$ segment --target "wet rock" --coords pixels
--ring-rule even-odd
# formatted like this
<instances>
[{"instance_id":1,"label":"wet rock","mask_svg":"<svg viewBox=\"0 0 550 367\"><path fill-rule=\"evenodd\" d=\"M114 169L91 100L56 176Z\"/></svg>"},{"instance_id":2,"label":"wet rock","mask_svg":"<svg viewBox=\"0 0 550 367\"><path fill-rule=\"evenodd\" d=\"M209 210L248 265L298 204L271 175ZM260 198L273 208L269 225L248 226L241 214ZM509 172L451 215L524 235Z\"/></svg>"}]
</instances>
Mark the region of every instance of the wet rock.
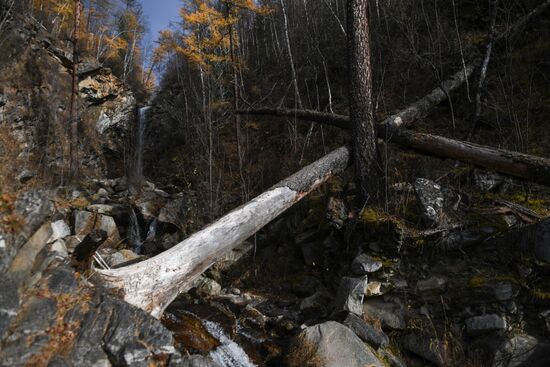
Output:
<instances>
[{"instance_id":1,"label":"wet rock","mask_svg":"<svg viewBox=\"0 0 550 367\"><path fill-rule=\"evenodd\" d=\"M163 323L173 334L176 341L189 350L203 353L207 353L220 345L220 342L208 331L199 318L189 313L177 311L179 312L173 313L167 312L163 317Z\"/></svg>"},{"instance_id":2,"label":"wet rock","mask_svg":"<svg viewBox=\"0 0 550 367\"><path fill-rule=\"evenodd\" d=\"M177 366L186 367L220 367L220 365L210 359L210 358L199 355L195 355L182 359L181 364ZM172 367L172 364L170 364L170 367Z\"/></svg>"},{"instance_id":3,"label":"wet rock","mask_svg":"<svg viewBox=\"0 0 550 367\"><path fill-rule=\"evenodd\" d=\"M343 277L340 282L337 296L335 302L335 311L348 311L359 315L363 315L363 302L364 296L367 286L368 279L366 275L358 278Z\"/></svg>"},{"instance_id":4,"label":"wet rock","mask_svg":"<svg viewBox=\"0 0 550 367\"><path fill-rule=\"evenodd\" d=\"M28 182L30 180L35 177L35 173L27 169L23 169L16 177L16 180L23 184L24 183Z\"/></svg>"},{"instance_id":5,"label":"wet rock","mask_svg":"<svg viewBox=\"0 0 550 367\"><path fill-rule=\"evenodd\" d=\"M0 341L5 333L11 322L16 316L20 306L19 295L16 282L11 277L9 274L3 274L0 278Z\"/></svg>"},{"instance_id":6,"label":"wet rock","mask_svg":"<svg viewBox=\"0 0 550 367\"><path fill-rule=\"evenodd\" d=\"M407 350L428 361L432 362L438 366L443 367L447 365L446 351L445 344L438 339L418 335L411 333L404 336L402 344Z\"/></svg>"},{"instance_id":7,"label":"wet rock","mask_svg":"<svg viewBox=\"0 0 550 367\"><path fill-rule=\"evenodd\" d=\"M343 324L350 328L353 332L363 340L376 348L389 346L389 339L387 335L381 330L377 329L373 326L366 322L361 318L355 315L350 313L348 314L343 322Z\"/></svg>"},{"instance_id":8,"label":"wet rock","mask_svg":"<svg viewBox=\"0 0 550 367\"><path fill-rule=\"evenodd\" d=\"M496 331L505 331L507 326L505 319L498 315L494 314L487 314L489 315L484 315L472 317L466 320L466 330L468 334L473 335L479 335L485 333Z\"/></svg>"},{"instance_id":9,"label":"wet rock","mask_svg":"<svg viewBox=\"0 0 550 367\"><path fill-rule=\"evenodd\" d=\"M365 301L363 309L364 313L368 316L377 319L381 321L383 326L386 327L397 330L402 330L406 328L405 316L405 312L402 306L398 304L375 299Z\"/></svg>"},{"instance_id":10,"label":"wet rock","mask_svg":"<svg viewBox=\"0 0 550 367\"><path fill-rule=\"evenodd\" d=\"M447 283L447 279L443 277L439 276L433 276L429 278L424 280L422 280L417 282L417 290L420 292L426 292L441 291L445 289Z\"/></svg>"},{"instance_id":11,"label":"wet rock","mask_svg":"<svg viewBox=\"0 0 550 367\"><path fill-rule=\"evenodd\" d=\"M375 272L381 269L383 265L382 262L366 254L359 254L353 261L351 265L351 271L356 274L362 275Z\"/></svg>"},{"instance_id":12,"label":"wet rock","mask_svg":"<svg viewBox=\"0 0 550 367\"><path fill-rule=\"evenodd\" d=\"M418 178L413 185L418 201L421 217L425 225L429 227L434 227L440 225L443 219L444 201L445 200L441 186L432 181L422 178Z\"/></svg>"},{"instance_id":13,"label":"wet rock","mask_svg":"<svg viewBox=\"0 0 550 367\"><path fill-rule=\"evenodd\" d=\"M295 340L295 344L288 361L290 367L301 367L307 364L322 367L363 367L367 366L372 367L383 367L384 365L376 356L350 329L343 325L333 321L328 321L324 323L308 327L301 332Z\"/></svg>"}]
</instances>

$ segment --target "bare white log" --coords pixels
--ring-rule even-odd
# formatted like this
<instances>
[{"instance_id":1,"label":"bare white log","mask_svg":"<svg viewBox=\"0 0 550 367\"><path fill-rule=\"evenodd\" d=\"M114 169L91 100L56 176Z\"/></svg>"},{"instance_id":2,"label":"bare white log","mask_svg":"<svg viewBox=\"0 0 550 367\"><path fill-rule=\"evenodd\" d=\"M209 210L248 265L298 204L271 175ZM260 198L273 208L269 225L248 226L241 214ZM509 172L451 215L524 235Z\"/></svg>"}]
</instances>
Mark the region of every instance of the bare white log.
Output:
<instances>
[{"instance_id":1,"label":"bare white log","mask_svg":"<svg viewBox=\"0 0 550 367\"><path fill-rule=\"evenodd\" d=\"M332 175L342 172L350 164L350 150L346 147L341 147L284 180L246 204L236 209L167 251L145 261L122 268L109 270L95 269L97 281L117 294L127 302L144 310L158 318L177 295L188 290L195 279L226 253L230 251L316 188Z\"/></svg>"}]
</instances>

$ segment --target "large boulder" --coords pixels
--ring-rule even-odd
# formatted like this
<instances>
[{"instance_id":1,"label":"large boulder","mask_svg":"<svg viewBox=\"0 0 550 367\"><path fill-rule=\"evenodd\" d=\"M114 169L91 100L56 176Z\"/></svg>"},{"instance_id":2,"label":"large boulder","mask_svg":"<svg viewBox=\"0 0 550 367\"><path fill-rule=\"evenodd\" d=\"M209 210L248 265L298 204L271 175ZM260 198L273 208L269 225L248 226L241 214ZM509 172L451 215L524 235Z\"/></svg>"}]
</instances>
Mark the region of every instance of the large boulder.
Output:
<instances>
[{"instance_id":1,"label":"large boulder","mask_svg":"<svg viewBox=\"0 0 550 367\"><path fill-rule=\"evenodd\" d=\"M294 345L288 358L289 366L294 367L310 366L313 367L340 367L344 366L349 367L383 367L384 365L369 347L365 344L347 327L337 322L331 321L309 327L303 330L295 339Z\"/></svg>"}]
</instances>

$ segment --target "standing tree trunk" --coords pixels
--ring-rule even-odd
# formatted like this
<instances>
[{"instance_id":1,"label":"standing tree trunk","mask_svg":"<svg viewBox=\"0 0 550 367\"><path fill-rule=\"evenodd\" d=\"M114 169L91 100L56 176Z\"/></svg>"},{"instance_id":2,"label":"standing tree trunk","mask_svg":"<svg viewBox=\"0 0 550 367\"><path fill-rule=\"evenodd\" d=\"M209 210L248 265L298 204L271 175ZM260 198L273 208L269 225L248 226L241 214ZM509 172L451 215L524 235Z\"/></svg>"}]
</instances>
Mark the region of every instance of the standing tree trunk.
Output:
<instances>
[{"instance_id":1,"label":"standing tree trunk","mask_svg":"<svg viewBox=\"0 0 550 367\"><path fill-rule=\"evenodd\" d=\"M80 23L81 8L82 8L81 0L75 0L75 6L73 40L73 55L71 75L72 77L72 85L70 105L70 174L73 179L78 175L78 159L77 155L78 149L78 107L77 103L78 91L78 64L79 60L78 53L78 47Z\"/></svg>"},{"instance_id":2,"label":"standing tree trunk","mask_svg":"<svg viewBox=\"0 0 550 367\"><path fill-rule=\"evenodd\" d=\"M372 201L378 202L381 198L382 191L383 173L378 150L373 109L372 71L370 49L370 35L368 13L368 0L348 0L347 27L348 51L348 66L350 83L349 100L350 119L352 124L354 158L357 179L363 202Z\"/></svg>"}]
</instances>

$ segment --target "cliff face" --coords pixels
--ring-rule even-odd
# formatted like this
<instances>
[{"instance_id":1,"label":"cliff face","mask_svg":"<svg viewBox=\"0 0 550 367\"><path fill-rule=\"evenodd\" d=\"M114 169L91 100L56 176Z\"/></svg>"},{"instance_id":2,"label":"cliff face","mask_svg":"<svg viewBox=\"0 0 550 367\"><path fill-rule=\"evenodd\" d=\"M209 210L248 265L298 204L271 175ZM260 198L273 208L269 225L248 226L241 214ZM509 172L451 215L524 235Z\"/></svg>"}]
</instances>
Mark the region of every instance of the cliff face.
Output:
<instances>
[{"instance_id":1,"label":"cliff face","mask_svg":"<svg viewBox=\"0 0 550 367\"><path fill-rule=\"evenodd\" d=\"M0 56L0 153L0 173L0 186L6 189L18 189L20 185L37 180L53 184L62 182L68 166L68 144L67 137L71 88L71 78L69 70L72 55L66 50L68 43L53 38L38 24L21 16L7 21L0 38L4 52ZM79 114L80 159L84 174L91 177L121 175L124 171L125 158L129 155L129 141L135 114L135 99L131 91L107 69L102 67L96 61L83 58L79 71L79 87L80 91Z\"/></svg>"}]
</instances>

